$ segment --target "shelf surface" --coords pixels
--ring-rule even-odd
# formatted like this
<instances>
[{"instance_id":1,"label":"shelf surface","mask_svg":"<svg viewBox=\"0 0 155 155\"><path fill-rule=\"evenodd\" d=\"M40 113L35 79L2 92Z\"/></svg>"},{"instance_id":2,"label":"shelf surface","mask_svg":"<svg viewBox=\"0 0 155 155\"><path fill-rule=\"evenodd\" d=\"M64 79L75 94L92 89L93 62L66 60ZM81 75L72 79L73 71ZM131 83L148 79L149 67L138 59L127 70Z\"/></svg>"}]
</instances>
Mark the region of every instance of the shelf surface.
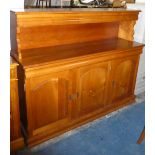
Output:
<instances>
[{"instance_id":1,"label":"shelf surface","mask_svg":"<svg viewBox=\"0 0 155 155\"><path fill-rule=\"evenodd\" d=\"M128 41L123 39L117 38L111 38L113 39L99 40L81 43L71 44L58 46L46 47L31 49L23 50L21 51L22 57L22 66L23 64L24 68L33 67L40 65L52 63L56 61L67 60L79 57L83 57L88 56L95 54L97 54L96 55L101 53L103 54L107 54L113 52L119 52L131 49L142 48L143 46L144 45L133 41Z\"/></svg>"}]
</instances>

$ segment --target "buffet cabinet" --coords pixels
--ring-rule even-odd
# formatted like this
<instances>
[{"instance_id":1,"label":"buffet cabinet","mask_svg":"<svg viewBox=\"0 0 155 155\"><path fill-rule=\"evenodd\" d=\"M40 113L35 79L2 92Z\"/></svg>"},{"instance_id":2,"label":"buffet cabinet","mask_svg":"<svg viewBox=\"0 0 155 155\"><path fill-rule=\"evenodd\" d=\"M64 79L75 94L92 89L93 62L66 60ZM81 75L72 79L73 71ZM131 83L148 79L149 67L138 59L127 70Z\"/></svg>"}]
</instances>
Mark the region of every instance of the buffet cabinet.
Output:
<instances>
[{"instance_id":1,"label":"buffet cabinet","mask_svg":"<svg viewBox=\"0 0 155 155\"><path fill-rule=\"evenodd\" d=\"M105 115L126 105L133 103L135 98L134 93L135 84L140 55L142 51L143 45L133 41L134 25L138 17L139 11L119 9L81 9L55 9L51 10L31 10L11 11L11 55L19 62L21 70L20 74L25 75L18 78L23 82L24 102L25 108L21 110L27 112L23 119L23 125L27 134L27 142L30 147L70 130L95 119Z\"/></svg>"},{"instance_id":2,"label":"buffet cabinet","mask_svg":"<svg viewBox=\"0 0 155 155\"><path fill-rule=\"evenodd\" d=\"M47 67L38 70L28 71L27 70L27 74L33 74L26 78L25 84L28 113L29 133L34 137L39 134L45 136L45 134L49 134L46 130L54 134L55 133L60 132L64 130L69 130L70 127L75 126L88 120L88 121L93 120L96 116L107 113L127 104L134 102L134 89L139 59L139 55L131 55L131 56L105 61L100 58L100 60L91 60L95 62L91 62L90 58L88 63L79 65L79 63L85 63L81 61L76 64L70 64L70 66L62 66L62 70L60 67L53 68L49 66L50 70L51 71L47 71Z\"/></svg>"},{"instance_id":3,"label":"buffet cabinet","mask_svg":"<svg viewBox=\"0 0 155 155\"><path fill-rule=\"evenodd\" d=\"M10 61L10 92L10 133L11 147L11 151L14 151L18 149L23 147L24 145L24 141L21 134L20 119L19 104L18 87L18 83L17 70L18 64L11 56Z\"/></svg>"}]
</instances>

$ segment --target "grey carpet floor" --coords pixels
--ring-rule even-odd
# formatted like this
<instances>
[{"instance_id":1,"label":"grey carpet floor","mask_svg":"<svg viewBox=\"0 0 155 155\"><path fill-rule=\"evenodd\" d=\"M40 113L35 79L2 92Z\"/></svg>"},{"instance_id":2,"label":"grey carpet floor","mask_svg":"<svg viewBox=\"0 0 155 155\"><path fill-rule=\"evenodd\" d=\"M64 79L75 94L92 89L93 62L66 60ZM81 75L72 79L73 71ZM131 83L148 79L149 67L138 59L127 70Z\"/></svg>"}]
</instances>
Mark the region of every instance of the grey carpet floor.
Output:
<instances>
[{"instance_id":1,"label":"grey carpet floor","mask_svg":"<svg viewBox=\"0 0 155 155\"><path fill-rule=\"evenodd\" d=\"M17 152L16 155L145 155L145 141L141 145L135 144L144 126L145 122L145 105L143 101L142 103L134 104L115 113L107 117L103 117L78 129L74 130L59 137L44 143L33 148L31 150L26 148Z\"/></svg>"}]
</instances>

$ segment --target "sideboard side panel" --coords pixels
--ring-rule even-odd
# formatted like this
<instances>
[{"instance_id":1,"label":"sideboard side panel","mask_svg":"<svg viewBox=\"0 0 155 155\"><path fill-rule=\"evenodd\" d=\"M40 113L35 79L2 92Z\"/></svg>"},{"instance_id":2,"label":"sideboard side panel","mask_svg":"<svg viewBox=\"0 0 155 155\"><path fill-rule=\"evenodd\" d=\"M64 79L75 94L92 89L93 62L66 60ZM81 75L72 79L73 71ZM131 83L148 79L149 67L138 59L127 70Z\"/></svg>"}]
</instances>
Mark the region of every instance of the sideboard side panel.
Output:
<instances>
[{"instance_id":1,"label":"sideboard side panel","mask_svg":"<svg viewBox=\"0 0 155 155\"><path fill-rule=\"evenodd\" d=\"M134 28L136 21L134 20L132 21L126 21L120 22L119 27L118 37L124 39L131 41L133 41L134 37Z\"/></svg>"},{"instance_id":2,"label":"sideboard side panel","mask_svg":"<svg viewBox=\"0 0 155 155\"><path fill-rule=\"evenodd\" d=\"M17 22L16 18L17 18L16 14L15 14L11 12L10 13L10 37L11 51L11 55L12 55L17 58L18 57L18 53L17 50L18 52L18 48L17 45L18 47L17 42Z\"/></svg>"}]
</instances>

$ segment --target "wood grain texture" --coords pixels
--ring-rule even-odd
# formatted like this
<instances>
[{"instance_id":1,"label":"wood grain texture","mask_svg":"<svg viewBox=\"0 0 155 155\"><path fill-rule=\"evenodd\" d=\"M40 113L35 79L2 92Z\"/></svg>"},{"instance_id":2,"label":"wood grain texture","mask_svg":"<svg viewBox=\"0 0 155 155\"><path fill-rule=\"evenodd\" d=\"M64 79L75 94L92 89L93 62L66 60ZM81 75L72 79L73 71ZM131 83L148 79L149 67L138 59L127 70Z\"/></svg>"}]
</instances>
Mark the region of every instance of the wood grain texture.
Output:
<instances>
[{"instance_id":1,"label":"wood grain texture","mask_svg":"<svg viewBox=\"0 0 155 155\"><path fill-rule=\"evenodd\" d=\"M113 51L117 52L126 51L132 49L142 49L140 48L144 46L143 45L136 42L129 41L119 38L113 38L109 39L104 39L93 41L86 42L80 43L71 44L67 45L56 46L41 48L32 49L24 50L22 53L23 60L22 63L24 67L25 68L29 68L41 65L50 64L50 63L64 60L63 62L68 60L69 59L77 59L79 56L81 60L81 57L100 55L102 52L102 55L106 55L112 53Z\"/></svg>"},{"instance_id":2,"label":"wood grain texture","mask_svg":"<svg viewBox=\"0 0 155 155\"><path fill-rule=\"evenodd\" d=\"M137 20L132 20L130 21L126 21L120 22L119 27L118 37L120 37L120 38L128 40L133 41L134 37L134 28L136 21Z\"/></svg>"},{"instance_id":3,"label":"wood grain texture","mask_svg":"<svg viewBox=\"0 0 155 155\"><path fill-rule=\"evenodd\" d=\"M20 46L21 52L24 52L23 48L24 49L30 49L35 48L52 46L69 44L76 43L80 43L88 41L103 39L112 38L117 37L118 33L118 28L119 24L117 23L108 23L102 24L104 23L101 23L97 24L91 24L63 25L56 25L44 26L28 27L29 28L22 27L20 28L20 32L18 33L19 37L18 39L20 42Z\"/></svg>"},{"instance_id":4,"label":"wood grain texture","mask_svg":"<svg viewBox=\"0 0 155 155\"><path fill-rule=\"evenodd\" d=\"M50 10L46 9L40 10L34 9L35 10L28 9L23 10L19 10L11 11L11 54L17 59L21 62L23 58L21 54L25 51L22 49L27 49L50 46L71 44L74 43L78 43L103 39L118 37L123 38L128 40L132 40L133 31L133 27L134 23L131 21L135 21L138 19L138 15L139 11L135 10L117 9L57 9L52 9ZM126 28L127 30L128 33L126 33Z\"/></svg>"},{"instance_id":5,"label":"wood grain texture","mask_svg":"<svg viewBox=\"0 0 155 155\"><path fill-rule=\"evenodd\" d=\"M126 97L131 95L135 93L133 92L135 84L134 82L136 78L137 68L138 63L139 59L139 55L135 55L135 56L124 58L113 61L112 62L112 74L114 74L110 77L112 77L111 81L112 87L113 88L111 92L111 98L112 102L111 104L118 102L116 101Z\"/></svg>"},{"instance_id":6,"label":"wood grain texture","mask_svg":"<svg viewBox=\"0 0 155 155\"><path fill-rule=\"evenodd\" d=\"M92 58L87 61L83 64L80 58L74 65L73 61L67 68L63 68L60 70L61 66L55 66L55 69L49 66L49 71L46 65L41 69L39 69L40 74L38 74L38 70L34 67L29 70L24 70L26 71L25 75L30 74L26 79L26 90L28 125L28 130L29 140L34 137L38 137L44 132L49 132L52 134L59 132L64 129L73 125L70 125L78 120L80 121L80 117L84 117L86 119L88 115L93 116L96 110L96 115L99 112L114 109L122 104L122 99L126 103L128 102L127 98L134 98L133 91L135 84L134 82L136 78L137 67L137 63L139 60L139 54L141 53L135 51L134 55L127 55L131 52L117 54L113 51L114 58L109 60L104 60L104 56L97 59L90 63ZM115 84L112 82L115 81ZM40 140L43 141L38 139L38 143ZM58 87L58 83L60 84Z\"/></svg>"},{"instance_id":7,"label":"wood grain texture","mask_svg":"<svg viewBox=\"0 0 155 155\"><path fill-rule=\"evenodd\" d=\"M107 114L117 110L130 104L133 104L135 100L135 97L133 96L130 97L120 101L119 100L119 104L115 104L118 106L111 108L105 109L101 109L97 111L96 111L93 113L88 114L75 120L76 121L71 121L69 125L68 123L68 126L61 129L61 130L54 132L49 128L48 132L44 133L46 132L40 132L40 134L36 134L35 136L29 137L28 141L28 145L30 148L45 141L60 135L66 132L76 128L80 126L90 122L101 117L105 116Z\"/></svg>"},{"instance_id":8,"label":"wood grain texture","mask_svg":"<svg viewBox=\"0 0 155 155\"><path fill-rule=\"evenodd\" d=\"M77 112L78 117L82 117L81 116L99 109L104 107L107 103L107 89L109 74L109 62L102 62L104 63L99 63L81 67L76 70L76 76L75 74L76 81L75 79L76 83L75 82L76 91L74 92L78 93L77 100L76 98L76 103L77 107L74 107L73 110L76 109L75 112L73 111L74 115Z\"/></svg>"},{"instance_id":9,"label":"wood grain texture","mask_svg":"<svg viewBox=\"0 0 155 155\"><path fill-rule=\"evenodd\" d=\"M20 120L19 104L18 87L17 69L18 64L11 58L10 59L10 134L11 146L11 151L14 151L24 146L24 141L21 135Z\"/></svg>"},{"instance_id":10,"label":"wood grain texture","mask_svg":"<svg viewBox=\"0 0 155 155\"><path fill-rule=\"evenodd\" d=\"M137 16L140 11L140 10L117 9L103 9L105 8L99 9L85 9L79 8L81 9L26 9L22 10L22 9L13 10L10 12L16 14L18 21L19 27L23 27L28 26L28 27L42 25L42 26L47 25L62 25L75 24L94 23L115 22L129 20L136 20L138 19Z\"/></svg>"},{"instance_id":11,"label":"wood grain texture","mask_svg":"<svg viewBox=\"0 0 155 155\"><path fill-rule=\"evenodd\" d=\"M145 127L144 127L137 141L137 144L141 144L142 142L145 138Z\"/></svg>"},{"instance_id":12,"label":"wood grain texture","mask_svg":"<svg viewBox=\"0 0 155 155\"><path fill-rule=\"evenodd\" d=\"M57 74L55 73L43 76L30 79L30 83L31 89L27 88L27 94L27 98L29 98L27 104L29 104L29 109L31 109L31 112L28 117L28 125L30 120L32 121L32 126L28 128L31 129L29 132L32 133L32 131L45 126L52 123L60 121L66 121L67 118L68 120L69 114L68 115L69 108L68 103L69 103L68 99L70 86L70 81L69 76L67 70L65 73L65 71ZM33 112L34 113L36 114L34 116Z\"/></svg>"},{"instance_id":13,"label":"wood grain texture","mask_svg":"<svg viewBox=\"0 0 155 155\"><path fill-rule=\"evenodd\" d=\"M139 11L133 11L122 9L69 9L44 9L42 10L29 10L13 11L10 13L15 15L17 20L15 28L18 51L18 55L11 53L20 63L24 76L21 76L25 86L26 106L25 108L27 124L25 128L27 132L27 141L29 146L33 146L48 139L92 120L133 102L135 97L134 90L139 61L139 57L142 51L143 45L133 41L134 27L135 21L137 20Z\"/></svg>"},{"instance_id":14,"label":"wood grain texture","mask_svg":"<svg viewBox=\"0 0 155 155\"><path fill-rule=\"evenodd\" d=\"M24 147L25 143L24 145L24 141L23 138L18 138L18 139L11 141L10 148L11 152L14 152Z\"/></svg>"}]
</instances>

